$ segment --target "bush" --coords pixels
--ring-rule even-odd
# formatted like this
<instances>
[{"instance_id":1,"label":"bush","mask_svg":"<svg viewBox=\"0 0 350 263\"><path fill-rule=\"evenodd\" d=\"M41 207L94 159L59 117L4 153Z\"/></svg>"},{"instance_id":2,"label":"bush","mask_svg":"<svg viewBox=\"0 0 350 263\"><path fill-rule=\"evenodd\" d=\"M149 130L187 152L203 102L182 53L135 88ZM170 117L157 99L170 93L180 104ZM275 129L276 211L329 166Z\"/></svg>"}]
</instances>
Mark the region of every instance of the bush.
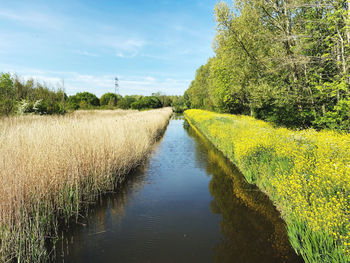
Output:
<instances>
[{"instance_id":1,"label":"bush","mask_svg":"<svg viewBox=\"0 0 350 263\"><path fill-rule=\"evenodd\" d=\"M69 96L67 103L67 108L72 110L83 109L87 109L95 107L100 105L100 102L98 98L94 94L87 92L80 92L82 93L78 93L75 95Z\"/></svg>"},{"instance_id":2,"label":"bush","mask_svg":"<svg viewBox=\"0 0 350 263\"><path fill-rule=\"evenodd\" d=\"M143 97L137 101L132 103L131 106L131 108L136 109L140 109L161 108L162 106L162 104L158 97L152 96L145 96L147 97Z\"/></svg>"},{"instance_id":3,"label":"bush","mask_svg":"<svg viewBox=\"0 0 350 263\"><path fill-rule=\"evenodd\" d=\"M78 102L80 104L85 108L86 107L88 108L92 106L100 106L100 102L96 95L93 94L88 92L80 92L75 95Z\"/></svg>"},{"instance_id":4,"label":"bush","mask_svg":"<svg viewBox=\"0 0 350 263\"><path fill-rule=\"evenodd\" d=\"M114 93L105 93L105 94L101 96L100 101L100 105L103 106L108 106L106 105L113 107L117 105L118 100L118 96Z\"/></svg>"},{"instance_id":5,"label":"bush","mask_svg":"<svg viewBox=\"0 0 350 263\"><path fill-rule=\"evenodd\" d=\"M126 96L117 101L117 105L118 107L123 109L127 109L131 108L131 104L133 103L138 99L134 96Z\"/></svg>"},{"instance_id":6,"label":"bush","mask_svg":"<svg viewBox=\"0 0 350 263\"><path fill-rule=\"evenodd\" d=\"M67 105L66 105L68 109L75 110L79 109L79 102L76 96L74 94L73 96L69 96L68 100L67 101Z\"/></svg>"}]
</instances>

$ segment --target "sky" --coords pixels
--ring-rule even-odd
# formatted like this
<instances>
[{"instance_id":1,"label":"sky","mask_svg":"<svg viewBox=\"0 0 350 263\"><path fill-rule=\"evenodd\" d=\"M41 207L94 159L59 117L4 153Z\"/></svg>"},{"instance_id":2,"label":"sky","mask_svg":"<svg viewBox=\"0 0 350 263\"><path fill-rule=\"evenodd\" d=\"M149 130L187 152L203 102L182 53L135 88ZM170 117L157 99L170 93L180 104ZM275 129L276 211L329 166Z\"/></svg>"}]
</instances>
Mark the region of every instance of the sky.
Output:
<instances>
[{"instance_id":1,"label":"sky","mask_svg":"<svg viewBox=\"0 0 350 263\"><path fill-rule=\"evenodd\" d=\"M119 91L121 95L133 94L150 95L155 92L162 92L168 95L182 95L194 78L196 69L207 61L213 55L212 44L215 33L215 25L213 11L216 0L143 0L44 0L19 1L0 0L0 72L15 73L24 80L31 78L45 83L53 88L61 87L63 78L66 94L72 95L78 92L87 91L100 96L107 92L114 92L114 78L119 77Z\"/></svg>"}]
</instances>

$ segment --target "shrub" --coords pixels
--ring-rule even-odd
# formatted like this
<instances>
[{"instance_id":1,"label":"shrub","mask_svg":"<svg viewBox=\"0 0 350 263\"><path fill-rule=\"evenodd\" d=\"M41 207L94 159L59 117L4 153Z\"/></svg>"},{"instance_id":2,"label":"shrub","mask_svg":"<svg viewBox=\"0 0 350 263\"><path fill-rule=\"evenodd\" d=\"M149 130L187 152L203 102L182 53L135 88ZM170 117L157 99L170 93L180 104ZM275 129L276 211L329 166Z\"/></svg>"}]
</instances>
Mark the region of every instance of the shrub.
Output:
<instances>
[{"instance_id":1,"label":"shrub","mask_svg":"<svg viewBox=\"0 0 350 263\"><path fill-rule=\"evenodd\" d=\"M118 96L114 93L106 93L102 95L100 99L100 105L103 106L107 106L107 105L112 107L117 105L118 100Z\"/></svg>"}]
</instances>

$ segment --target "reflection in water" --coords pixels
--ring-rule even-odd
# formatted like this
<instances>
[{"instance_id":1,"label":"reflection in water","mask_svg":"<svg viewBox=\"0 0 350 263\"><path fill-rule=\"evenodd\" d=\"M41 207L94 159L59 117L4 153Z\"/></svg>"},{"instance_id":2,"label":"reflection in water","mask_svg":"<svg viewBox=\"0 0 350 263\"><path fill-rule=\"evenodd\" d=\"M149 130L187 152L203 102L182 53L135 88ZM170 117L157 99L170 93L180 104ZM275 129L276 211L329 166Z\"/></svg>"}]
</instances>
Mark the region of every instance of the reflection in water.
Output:
<instances>
[{"instance_id":1,"label":"reflection in water","mask_svg":"<svg viewBox=\"0 0 350 263\"><path fill-rule=\"evenodd\" d=\"M286 227L284 222L280 217L279 213L275 208L267 196L260 191L255 185L248 184L237 168L202 135L189 126L188 122L184 121L184 127L190 136L196 139L197 164L206 168L207 174L212 175L212 179L209 185L210 192L214 199L210 204L211 210L214 213L223 215L220 224L220 228L223 235L223 240L219 244L215 246L215 262L303 262L300 258L296 256L290 245L286 231ZM207 156L203 156L202 152L207 152Z\"/></svg>"},{"instance_id":2,"label":"reflection in water","mask_svg":"<svg viewBox=\"0 0 350 263\"><path fill-rule=\"evenodd\" d=\"M61 238L56 245L56 250L54 253L54 258L56 262L68 262L73 249L74 254L78 254L86 248L85 240L93 238L98 240L98 236L105 233L111 229L117 227L123 219L125 215L125 209L128 205L129 200L141 189L143 188L146 181L145 178L148 167L148 163L146 162L141 166L140 166L129 174L127 179L117 188L115 192L102 195L96 203L89 206L86 215L80 218L78 223L73 222L73 226L65 230L63 228L60 234ZM109 224L113 221L113 225ZM73 243L75 247L71 247ZM68 259L64 260L68 255Z\"/></svg>"},{"instance_id":3,"label":"reflection in water","mask_svg":"<svg viewBox=\"0 0 350 263\"><path fill-rule=\"evenodd\" d=\"M269 199L254 186L247 184L236 168L206 140L197 133L180 116L176 116L170 123L164 137L154 148L149 160L132 175L116 192L104 195L96 204L91 206L88 216L78 224L74 224L62 232L63 237L57 246L56 262L177 262L300 262L300 258L296 257L290 246L286 235L285 226Z\"/></svg>"}]
</instances>

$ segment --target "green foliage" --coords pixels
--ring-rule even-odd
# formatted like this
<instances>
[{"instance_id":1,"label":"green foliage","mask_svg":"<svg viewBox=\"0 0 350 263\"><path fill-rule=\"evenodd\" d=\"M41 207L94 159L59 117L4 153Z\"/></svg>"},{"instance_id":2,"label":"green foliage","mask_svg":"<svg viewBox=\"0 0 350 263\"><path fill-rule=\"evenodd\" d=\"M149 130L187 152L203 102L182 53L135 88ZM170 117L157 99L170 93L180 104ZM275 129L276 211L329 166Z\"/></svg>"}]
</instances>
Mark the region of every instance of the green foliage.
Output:
<instances>
[{"instance_id":1,"label":"green foliage","mask_svg":"<svg viewBox=\"0 0 350 263\"><path fill-rule=\"evenodd\" d=\"M345 248L339 245L330 234L320 231L313 231L308 227L306 223L297 218L290 218L287 223L288 236L292 245L295 249L298 254L302 255L306 262L319 262L340 263L344 263L348 262L348 258L344 257L343 251ZM324 250L321 254L320 248Z\"/></svg>"},{"instance_id":2,"label":"green foliage","mask_svg":"<svg viewBox=\"0 0 350 263\"><path fill-rule=\"evenodd\" d=\"M179 113L183 113L187 108L185 104L185 101L184 96L171 96L171 101L172 101L171 105L174 109L174 112Z\"/></svg>"},{"instance_id":3,"label":"green foliage","mask_svg":"<svg viewBox=\"0 0 350 263\"><path fill-rule=\"evenodd\" d=\"M157 97L161 103L162 105L162 107L167 107L171 106L172 102L172 100L171 96L168 96L161 92L156 92L158 93L152 93L152 96Z\"/></svg>"},{"instance_id":4,"label":"green foliage","mask_svg":"<svg viewBox=\"0 0 350 263\"><path fill-rule=\"evenodd\" d=\"M144 109L148 109L161 108L162 106L162 104L158 97L154 96L145 96L134 102L130 105L132 109L139 109L137 110Z\"/></svg>"},{"instance_id":5,"label":"green foliage","mask_svg":"<svg viewBox=\"0 0 350 263\"><path fill-rule=\"evenodd\" d=\"M13 86L13 81L9 73L2 73L0 76L0 114L3 114L7 116L11 113L15 105L15 101L14 99L15 95L14 84Z\"/></svg>"},{"instance_id":6,"label":"green foliage","mask_svg":"<svg viewBox=\"0 0 350 263\"><path fill-rule=\"evenodd\" d=\"M127 109L131 108L131 104L135 102L137 100L137 96L131 95L133 96L130 96L126 95L117 102L117 106L122 109Z\"/></svg>"},{"instance_id":7,"label":"green foliage","mask_svg":"<svg viewBox=\"0 0 350 263\"><path fill-rule=\"evenodd\" d=\"M56 90L48 88L47 86L32 79L25 81L21 80L17 75L12 76L7 73L0 73L0 115L8 115L13 113L22 114L64 114L66 110L91 109L106 108L113 109L117 108L126 109L148 109L164 107L173 107L176 112L182 112L187 108L184 104L184 96L172 96L166 95L160 92L155 93L151 96L131 95L123 96L112 93L106 93L102 95L100 99L93 94L88 92L79 92L68 97L61 89Z\"/></svg>"},{"instance_id":8,"label":"green foliage","mask_svg":"<svg viewBox=\"0 0 350 263\"><path fill-rule=\"evenodd\" d=\"M343 130L349 130L348 113L348 107L346 101L350 101L350 37L349 6L347 2L342 0L331 1L327 0L321 4L316 1L298 0L273 2L265 0L254 0L252 1L235 1L233 7L223 1L218 3L215 7L215 16L217 24L217 30L214 42L214 48L215 56L209 59L206 64L198 68L194 81L190 85L184 95L184 104L189 108L198 108L238 114L249 114L262 119L272 121L279 125L301 128L312 127L319 129L325 128Z\"/></svg>"},{"instance_id":9,"label":"green foliage","mask_svg":"<svg viewBox=\"0 0 350 263\"><path fill-rule=\"evenodd\" d=\"M94 107L95 106L99 106L100 104L100 102L96 95L93 94L88 92L80 92L75 95L76 97L77 102L79 103L79 107L83 109L88 108Z\"/></svg>"},{"instance_id":10,"label":"green foliage","mask_svg":"<svg viewBox=\"0 0 350 263\"><path fill-rule=\"evenodd\" d=\"M319 116L313 123L317 128L325 129L331 129L343 131L350 131L350 100L348 99L343 99L338 102L331 111L327 111L323 116Z\"/></svg>"},{"instance_id":11,"label":"green foliage","mask_svg":"<svg viewBox=\"0 0 350 263\"><path fill-rule=\"evenodd\" d=\"M74 95L70 96L69 95L67 102L67 108L72 110L76 110L79 109L79 102L76 96Z\"/></svg>"},{"instance_id":12,"label":"green foliage","mask_svg":"<svg viewBox=\"0 0 350 263\"><path fill-rule=\"evenodd\" d=\"M118 100L118 96L114 93L106 93L102 95L100 99L100 105L103 106L107 106L107 105L111 107L115 107L117 104Z\"/></svg>"},{"instance_id":13,"label":"green foliage","mask_svg":"<svg viewBox=\"0 0 350 263\"><path fill-rule=\"evenodd\" d=\"M7 115L16 112L20 114L28 113L41 114L62 114L65 112L64 105L64 101L68 97L60 90L52 90L40 83L35 83L32 79L25 81L21 81L16 75L12 76L9 74L2 73L0 76L0 114Z\"/></svg>"},{"instance_id":14,"label":"green foliage","mask_svg":"<svg viewBox=\"0 0 350 263\"><path fill-rule=\"evenodd\" d=\"M210 63L210 59L207 64L202 66L198 69L197 70L195 80L191 82L190 86L185 95L186 99L187 107L192 108L197 108L212 109L212 102L209 95L209 88L210 76L209 78Z\"/></svg>"},{"instance_id":15,"label":"green foliage","mask_svg":"<svg viewBox=\"0 0 350 263\"><path fill-rule=\"evenodd\" d=\"M69 96L67 102L67 108L71 110L84 109L89 109L97 107L100 105L100 100L94 94L87 92L80 92L75 95Z\"/></svg>"}]
</instances>

